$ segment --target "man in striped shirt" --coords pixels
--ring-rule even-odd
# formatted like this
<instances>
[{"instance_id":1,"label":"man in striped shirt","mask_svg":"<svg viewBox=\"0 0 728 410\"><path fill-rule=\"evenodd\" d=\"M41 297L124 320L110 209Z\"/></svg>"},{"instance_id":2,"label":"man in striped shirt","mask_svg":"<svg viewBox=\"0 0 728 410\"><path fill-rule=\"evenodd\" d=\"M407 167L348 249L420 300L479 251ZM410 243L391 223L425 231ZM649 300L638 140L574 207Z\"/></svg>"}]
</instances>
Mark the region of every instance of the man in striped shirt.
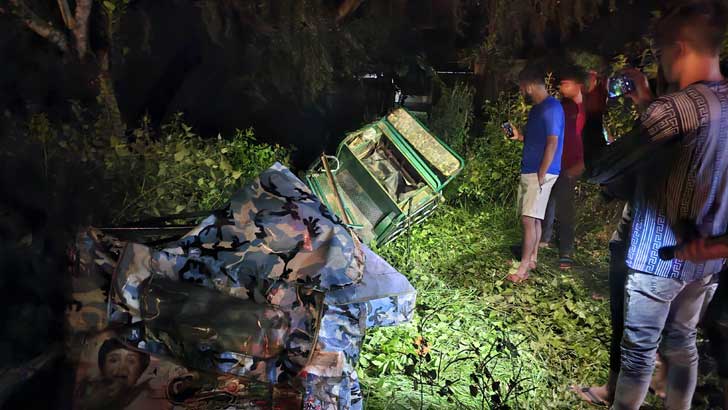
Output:
<instances>
[{"instance_id":1,"label":"man in striped shirt","mask_svg":"<svg viewBox=\"0 0 728 410\"><path fill-rule=\"evenodd\" d=\"M639 409L647 392L659 342L663 338L661 352L669 364L666 407L670 409L689 409L697 379L697 350L695 344L696 328L702 308L711 299L724 259L715 259L697 263L679 259L661 260L658 253L660 248L675 245L686 233L680 229L689 223L691 230L704 237L722 234L728 229L728 85L719 70L719 55L727 23L726 12L718 1L700 1L680 6L660 19L656 27L655 40L666 79L676 84L679 91L653 100L645 77L635 70L629 72L638 89L630 96L643 110L640 127L605 148L589 161L589 175L594 182L607 183L633 174L636 190L632 201L633 217L627 261L629 271L625 293L624 334L622 341L621 367L612 409ZM601 132L601 124L588 119L584 132Z\"/></svg>"}]
</instances>

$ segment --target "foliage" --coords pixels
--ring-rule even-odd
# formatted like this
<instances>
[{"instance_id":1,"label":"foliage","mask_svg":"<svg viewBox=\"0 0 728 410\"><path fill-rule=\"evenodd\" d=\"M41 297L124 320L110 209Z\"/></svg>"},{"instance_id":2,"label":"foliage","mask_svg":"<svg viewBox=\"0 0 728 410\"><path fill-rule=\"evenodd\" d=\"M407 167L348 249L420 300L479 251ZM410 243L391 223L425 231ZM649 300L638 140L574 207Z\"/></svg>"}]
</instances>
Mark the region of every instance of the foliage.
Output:
<instances>
[{"instance_id":1,"label":"foliage","mask_svg":"<svg viewBox=\"0 0 728 410\"><path fill-rule=\"evenodd\" d=\"M434 134L442 139L457 152L466 152L469 140L469 133L473 118L473 106L474 88L460 81L451 87L441 84L442 93L440 98L434 106L432 110L432 120L429 125Z\"/></svg>"},{"instance_id":2,"label":"foliage","mask_svg":"<svg viewBox=\"0 0 728 410\"><path fill-rule=\"evenodd\" d=\"M223 206L233 192L247 180L253 177L276 161L286 161L286 152L275 146L259 145L255 143L252 129L238 130L232 138L224 139L220 136L212 141L199 138L182 120L178 114L172 121L163 127L161 141L155 142L144 128L137 130L136 139L132 143L116 140L112 141L113 151L108 152L104 160L109 178L122 181L125 175L136 174L140 178L125 189L125 196L116 219L120 221L132 219L147 215L168 215L191 210L211 210Z\"/></svg>"},{"instance_id":3,"label":"foliage","mask_svg":"<svg viewBox=\"0 0 728 410\"><path fill-rule=\"evenodd\" d=\"M515 199L521 160L521 145L506 138L502 129L502 122L509 121L520 129L525 125L529 107L518 93L502 93L499 99L492 101L486 100L483 108L484 112L484 120L482 136L475 138L470 136L466 141L462 152L466 159L466 164L463 173L448 189L448 197L459 202L472 202L477 204L490 203L506 203ZM433 112L433 122L438 120Z\"/></svg>"},{"instance_id":4,"label":"foliage","mask_svg":"<svg viewBox=\"0 0 728 410\"><path fill-rule=\"evenodd\" d=\"M608 133L616 139L623 135L634 127L634 123L639 115L633 103L628 97L622 96L615 99L610 99L604 122L605 127ZM610 76L614 75L628 66L626 55L617 55L613 60L610 67Z\"/></svg>"},{"instance_id":5,"label":"foliage","mask_svg":"<svg viewBox=\"0 0 728 410\"><path fill-rule=\"evenodd\" d=\"M585 71L593 70L598 72L602 71L604 65L604 61L602 57L598 55L583 51L570 51L569 54L569 59L578 67Z\"/></svg>"},{"instance_id":6,"label":"foliage","mask_svg":"<svg viewBox=\"0 0 728 410\"><path fill-rule=\"evenodd\" d=\"M47 189L53 190L56 185L54 180L70 170L87 174L81 182L86 195L94 195L100 212L106 213L101 219L112 216L110 222L128 222L146 216L170 215L186 211L211 210L221 206L245 180L253 177L276 161L288 162L288 153L282 147L256 143L252 129L239 130L231 137L206 140L198 136L184 123L181 115L177 115L161 129L161 135L156 136L146 122L131 132L132 138L89 138L95 131L82 119L74 125L64 125L60 130L43 115L32 117L27 129L30 145L22 144L23 134L17 136L18 148L6 155L33 156L21 150L28 149L33 150L35 143L40 148L42 173L46 179ZM77 115L84 116L83 110L76 106ZM53 195L65 195L62 191Z\"/></svg>"}]
</instances>

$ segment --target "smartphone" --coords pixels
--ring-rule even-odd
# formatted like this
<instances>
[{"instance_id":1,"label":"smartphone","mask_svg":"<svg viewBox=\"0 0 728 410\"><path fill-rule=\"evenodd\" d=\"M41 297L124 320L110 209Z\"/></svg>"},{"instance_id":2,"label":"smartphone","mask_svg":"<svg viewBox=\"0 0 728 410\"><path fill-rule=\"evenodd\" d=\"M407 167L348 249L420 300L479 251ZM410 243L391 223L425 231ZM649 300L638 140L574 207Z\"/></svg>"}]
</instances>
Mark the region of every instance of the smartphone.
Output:
<instances>
[{"instance_id":1,"label":"smartphone","mask_svg":"<svg viewBox=\"0 0 728 410\"><path fill-rule=\"evenodd\" d=\"M510 122L506 121L501 126L504 130L508 136L510 138L514 137L514 133L512 125L511 126Z\"/></svg>"},{"instance_id":2,"label":"smartphone","mask_svg":"<svg viewBox=\"0 0 728 410\"><path fill-rule=\"evenodd\" d=\"M621 74L609 78L607 86L609 98L614 98L622 96L628 94L632 92L636 89L634 82L626 75Z\"/></svg>"}]
</instances>

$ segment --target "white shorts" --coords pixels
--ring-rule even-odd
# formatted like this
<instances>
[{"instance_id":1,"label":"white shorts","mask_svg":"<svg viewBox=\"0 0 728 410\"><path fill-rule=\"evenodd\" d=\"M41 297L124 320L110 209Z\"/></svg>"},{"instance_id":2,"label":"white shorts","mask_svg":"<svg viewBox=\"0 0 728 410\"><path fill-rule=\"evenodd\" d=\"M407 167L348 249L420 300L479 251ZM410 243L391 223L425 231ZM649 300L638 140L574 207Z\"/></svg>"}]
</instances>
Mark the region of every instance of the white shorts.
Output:
<instances>
[{"instance_id":1,"label":"white shorts","mask_svg":"<svg viewBox=\"0 0 728 410\"><path fill-rule=\"evenodd\" d=\"M526 216L538 219L543 220L545 215L546 210L551 191L559 175L546 174L544 178L544 184L540 187L537 173L521 174L518 195L518 206L521 216Z\"/></svg>"}]
</instances>

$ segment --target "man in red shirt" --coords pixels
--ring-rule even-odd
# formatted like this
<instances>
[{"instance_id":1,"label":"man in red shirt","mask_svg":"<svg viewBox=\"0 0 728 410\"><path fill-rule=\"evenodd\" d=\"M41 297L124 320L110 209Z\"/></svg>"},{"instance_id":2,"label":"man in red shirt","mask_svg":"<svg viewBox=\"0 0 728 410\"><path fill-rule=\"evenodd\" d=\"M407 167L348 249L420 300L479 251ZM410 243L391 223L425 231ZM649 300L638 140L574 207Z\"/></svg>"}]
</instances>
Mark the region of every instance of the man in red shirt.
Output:
<instances>
[{"instance_id":1,"label":"man in red shirt","mask_svg":"<svg viewBox=\"0 0 728 410\"><path fill-rule=\"evenodd\" d=\"M575 69L562 72L560 84L561 101L565 117L563 154L562 155L562 171L554 186L545 215L543 233L541 239L542 246L547 245L551 239L553 232L554 218L558 219L559 266L563 269L569 269L573 263L572 257L574 250L574 222L575 218L574 199L575 185L584 168L582 133L586 118L584 109L582 91L584 74Z\"/></svg>"}]
</instances>

